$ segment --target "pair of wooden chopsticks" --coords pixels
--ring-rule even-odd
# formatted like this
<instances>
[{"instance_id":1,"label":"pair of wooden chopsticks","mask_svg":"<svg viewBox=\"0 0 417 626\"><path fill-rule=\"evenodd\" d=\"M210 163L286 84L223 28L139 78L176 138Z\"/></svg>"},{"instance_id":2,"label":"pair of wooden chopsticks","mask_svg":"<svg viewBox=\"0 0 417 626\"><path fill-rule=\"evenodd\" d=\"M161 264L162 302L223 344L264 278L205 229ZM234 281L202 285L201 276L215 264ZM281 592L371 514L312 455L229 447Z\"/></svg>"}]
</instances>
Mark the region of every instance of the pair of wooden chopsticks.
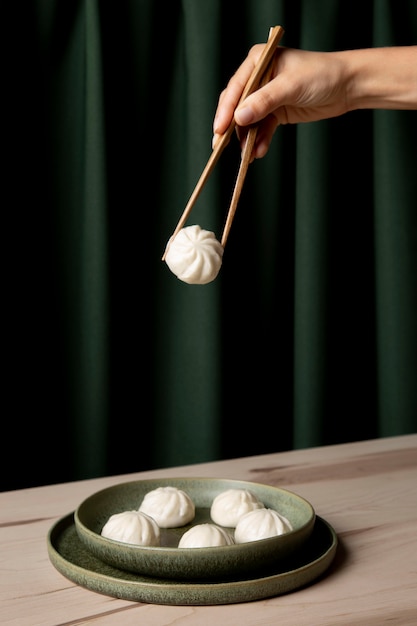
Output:
<instances>
[{"instance_id":1,"label":"pair of wooden chopsticks","mask_svg":"<svg viewBox=\"0 0 417 626\"><path fill-rule=\"evenodd\" d=\"M235 128L236 124L233 118L227 130L217 142L195 187L165 250L162 260L164 261L168 250L170 241L172 241L185 224L206 182L224 149L228 144ZM240 99L239 104L262 84L266 84L270 78L272 67L271 61L277 46L284 33L284 29L280 26L271 27L266 46L245 87ZM221 241L222 246L225 246L231 227L250 161L258 128L258 124L250 127L242 154L240 165L231 202L229 208Z\"/></svg>"}]
</instances>

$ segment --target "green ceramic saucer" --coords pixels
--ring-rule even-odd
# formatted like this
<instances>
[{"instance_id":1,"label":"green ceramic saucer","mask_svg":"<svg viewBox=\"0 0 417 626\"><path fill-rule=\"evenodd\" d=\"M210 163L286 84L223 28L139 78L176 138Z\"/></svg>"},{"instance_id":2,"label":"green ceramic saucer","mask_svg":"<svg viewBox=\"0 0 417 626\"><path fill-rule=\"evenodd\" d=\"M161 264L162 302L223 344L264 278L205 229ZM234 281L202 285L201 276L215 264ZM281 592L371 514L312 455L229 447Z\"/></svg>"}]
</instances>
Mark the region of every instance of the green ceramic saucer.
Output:
<instances>
[{"instance_id":1,"label":"green ceramic saucer","mask_svg":"<svg viewBox=\"0 0 417 626\"><path fill-rule=\"evenodd\" d=\"M267 568L255 577L238 577L234 580L222 580L206 582L180 581L142 576L117 569L104 563L91 554L79 538L74 524L74 515L70 514L60 520L50 529L47 539L48 554L52 564L64 576L71 581L91 591L117 598L132 601L169 605L216 605L248 602L276 596L291 592L310 584L324 574L331 564L337 551L338 540L335 531L325 520L316 515L313 532L300 551L286 559L282 559L274 566Z\"/></svg>"},{"instance_id":2,"label":"green ceramic saucer","mask_svg":"<svg viewBox=\"0 0 417 626\"><path fill-rule=\"evenodd\" d=\"M276 563L302 547L314 528L315 512L310 503L290 491L252 482L205 478L171 478L127 482L104 489L92 495L82 502L75 512L75 525L81 541L90 552L102 561L117 568L148 576L188 580L215 580L258 571ZM293 530L282 535L261 540L227 546L204 548L177 548L179 539L190 526L211 521L210 508L215 496L229 489L247 489L253 492L267 508L275 509L290 521ZM161 529L161 546L155 547L127 544L101 536L101 529L111 515L123 511L138 509L146 493L159 487L171 485L189 494L196 506L196 515L191 524L172 529Z\"/></svg>"}]
</instances>

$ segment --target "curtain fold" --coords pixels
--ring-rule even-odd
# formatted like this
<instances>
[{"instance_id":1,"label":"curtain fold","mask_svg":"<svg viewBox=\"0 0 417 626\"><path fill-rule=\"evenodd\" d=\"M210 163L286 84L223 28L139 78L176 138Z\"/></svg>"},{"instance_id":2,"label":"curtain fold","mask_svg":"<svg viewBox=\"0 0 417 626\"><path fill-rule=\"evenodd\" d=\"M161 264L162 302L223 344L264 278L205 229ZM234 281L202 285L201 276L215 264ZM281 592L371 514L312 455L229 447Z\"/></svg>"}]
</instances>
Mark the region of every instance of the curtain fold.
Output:
<instances>
[{"instance_id":1,"label":"curtain fold","mask_svg":"<svg viewBox=\"0 0 417 626\"><path fill-rule=\"evenodd\" d=\"M375 219L376 309L378 396L378 428L381 436L395 435L399 432L414 432L416 428L417 410L417 390L415 385L417 368L417 290L416 271L417 249L417 181L415 173L417 129L414 112L378 111L374 113L374 156ZM401 17L390 2L375 2L374 45L393 45L404 36L416 40L417 8L416 3L408 3Z\"/></svg>"},{"instance_id":2,"label":"curtain fold","mask_svg":"<svg viewBox=\"0 0 417 626\"><path fill-rule=\"evenodd\" d=\"M416 324L417 287L415 269L417 242L417 219L416 210L417 184L413 166L406 156L414 150L416 136L410 136L406 116L400 116L395 112L381 112L375 114L375 202L376 271L378 394L378 410L380 434L385 435L395 434L399 431L413 432L415 428L416 402L417 331Z\"/></svg>"},{"instance_id":3,"label":"curtain fold","mask_svg":"<svg viewBox=\"0 0 417 626\"><path fill-rule=\"evenodd\" d=\"M177 0L164 6L151 0L30 2L22 9L10 2L3 3L5 113L2 120L7 165L4 186L7 247L6 314L6 437L17 460L12 466L1 465L1 490L326 444L414 432L417 427L417 244L416 111L357 111L337 119L278 128L267 156L250 167L217 280L206 286L189 286L176 279L160 258L210 154L213 117L219 93L253 44L267 39L270 26L284 26L282 45L320 50L411 44L417 41L417 4L412 0L339 3L335 0L249 0L225 3L220 0ZM221 235L241 155L236 139L231 140L188 220Z\"/></svg>"}]
</instances>

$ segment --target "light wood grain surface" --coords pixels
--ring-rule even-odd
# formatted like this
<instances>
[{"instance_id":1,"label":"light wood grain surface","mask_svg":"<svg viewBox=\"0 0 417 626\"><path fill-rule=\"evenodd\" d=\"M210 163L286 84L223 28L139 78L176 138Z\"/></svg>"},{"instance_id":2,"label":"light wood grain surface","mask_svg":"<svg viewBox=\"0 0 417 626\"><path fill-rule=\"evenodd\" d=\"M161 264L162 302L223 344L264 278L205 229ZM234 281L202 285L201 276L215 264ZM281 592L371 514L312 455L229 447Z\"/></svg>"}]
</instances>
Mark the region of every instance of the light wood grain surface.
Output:
<instances>
[{"instance_id":1,"label":"light wood grain surface","mask_svg":"<svg viewBox=\"0 0 417 626\"><path fill-rule=\"evenodd\" d=\"M48 626L90 624L105 626L126 626L142 624L149 626L268 625L287 626L348 626L417 625L417 434L398 437L279 453L50 486L0 493L0 624L14 626ZM220 606L170 606L123 601L93 592L76 585L61 575L49 561L46 539L49 529L59 519L74 510L86 497L107 486L130 480L171 476L212 477L248 480L289 489L308 499L318 514L330 523L338 534L340 544L334 561L324 577L305 588L267 600Z\"/></svg>"}]
</instances>

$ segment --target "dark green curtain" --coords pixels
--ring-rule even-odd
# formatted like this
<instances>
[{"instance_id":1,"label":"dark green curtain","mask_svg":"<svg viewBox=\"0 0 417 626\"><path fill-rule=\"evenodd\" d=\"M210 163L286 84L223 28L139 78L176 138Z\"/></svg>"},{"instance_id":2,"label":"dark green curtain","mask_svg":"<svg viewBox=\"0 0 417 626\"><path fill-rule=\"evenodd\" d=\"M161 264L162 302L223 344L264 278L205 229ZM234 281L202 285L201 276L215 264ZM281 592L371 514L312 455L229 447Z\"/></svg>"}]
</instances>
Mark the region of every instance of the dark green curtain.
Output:
<instances>
[{"instance_id":1,"label":"dark green curtain","mask_svg":"<svg viewBox=\"0 0 417 626\"><path fill-rule=\"evenodd\" d=\"M16 3L2 2L3 241L5 245L3 396L1 490L327 444L414 432L417 428L417 112L358 111L330 121L279 128L267 157L251 165L226 248L220 276L208 286L190 286L177 280L161 260L164 249L211 152L212 122L218 95L253 43L266 40L270 26L281 24L285 30L282 45L320 50L415 44L417 40L417 4L415 0L370 2L325 0L178 0L164 3L153 0L71 0L37 0ZM190 221L221 234L239 163L238 141L232 140L194 208Z\"/></svg>"}]
</instances>

